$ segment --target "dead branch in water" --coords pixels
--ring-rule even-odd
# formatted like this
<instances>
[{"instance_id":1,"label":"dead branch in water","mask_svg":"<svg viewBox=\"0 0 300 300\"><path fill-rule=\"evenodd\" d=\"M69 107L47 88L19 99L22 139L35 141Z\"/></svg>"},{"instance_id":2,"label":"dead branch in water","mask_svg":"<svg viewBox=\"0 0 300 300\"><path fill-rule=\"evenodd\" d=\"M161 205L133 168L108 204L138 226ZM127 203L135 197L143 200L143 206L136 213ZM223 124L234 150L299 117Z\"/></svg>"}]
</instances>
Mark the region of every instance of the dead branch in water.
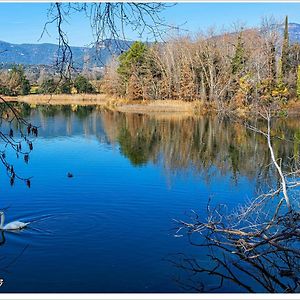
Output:
<instances>
[{"instance_id":1,"label":"dead branch in water","mask_svg":"<svg viewBox=\"0 0 300 300\"><path fill-rule=\"evenodd\" d=\"M287 172L282 171L281 159L276 158L272 144L271 125L271 110L266 110L261 114L267 124L267 132L247 124L248 128L266 137L271 158L274 169L278 176L280 186L260 195L252 201L228 214L227 208L223 205L212 207L210 201L207 207L206 217L202 220L194 211L190 221L177 220L178 226L176 235L184 230L192 245L209 248L209 254L208 258L210 267L204 266L196 260L181 255L175 259L169 259L175 266L195 274L206 274L220 279L219 284L216 289L220 288L228 281L232 282L249 292L259 291L278 292L298 292L300 285L300 252L299 248L300 236L300 212L296 209L299 204L297 199L291 196L290 191L294 191L300 184L296 177L300 170L294 170Z\"/></svg>"}]
</instances>

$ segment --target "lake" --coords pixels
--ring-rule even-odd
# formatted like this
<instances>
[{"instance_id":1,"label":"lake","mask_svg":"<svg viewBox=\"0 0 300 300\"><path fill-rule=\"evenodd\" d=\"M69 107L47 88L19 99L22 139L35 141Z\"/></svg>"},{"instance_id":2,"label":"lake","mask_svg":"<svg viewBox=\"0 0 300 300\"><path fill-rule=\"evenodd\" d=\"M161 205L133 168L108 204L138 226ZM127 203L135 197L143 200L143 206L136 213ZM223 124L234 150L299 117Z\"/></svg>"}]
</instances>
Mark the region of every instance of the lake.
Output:
<instances>
[{"instance_id":1,"label":"lake","mask_svg":"<svg viewBox=\"0 0 300 300\"><path fill-rule=\"evenodd\" d=\"M216 203L224 203L231 209L253 197L269 183L275 181L269 166L271 161L264 137L247 129L239 124L215 117L198 117L171 115L152 116L114 112L90 106L39 106L34 109L25 104L21 110L26 118L39 127L39 136L34 141L28 164L21 159L17 159L12 151L7 150L9 158L18 174L24 177L32 176L30 189L23 181L17 181L11 187L3 167L0 177L1 191L1 207L5 209L6 222L14 220L24 220L35 221L27 228L17 233L3 232L0 243L0 277L5 281L0 288L2 292L176 292L195 292L193 288L186 283L192 276L174 265L174 258L179 253L210 263L205 250L192 246L186 236L176 237L176 219L189 220L190 211L194 210L205 217L208 199ZM282 136L299 139L299 119L281 119L276 122L276 128ZM283 144L278 140L273 142L276 155L284 160L300 151L297 143ZM221 288L218 292L241 292L242 288L232 283ZM216 278L203 274L197 279L212 287L216 284ZM67 176L68 172L73 174L72 179Z\"/></svg>"}]
</instances>

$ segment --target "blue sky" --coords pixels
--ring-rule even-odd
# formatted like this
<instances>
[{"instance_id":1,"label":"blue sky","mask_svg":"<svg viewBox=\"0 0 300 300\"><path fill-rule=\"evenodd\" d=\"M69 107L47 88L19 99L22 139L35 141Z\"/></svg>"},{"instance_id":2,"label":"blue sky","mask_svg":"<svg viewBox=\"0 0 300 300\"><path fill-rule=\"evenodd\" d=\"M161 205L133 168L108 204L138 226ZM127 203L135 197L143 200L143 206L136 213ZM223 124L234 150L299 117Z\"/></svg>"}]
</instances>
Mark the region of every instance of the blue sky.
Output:
<instances>
[{"instance_id":1,"label":"blue sky","mask_svg":"<svg viewBox=\"0 0 300 300\"><path fill-rule=\"evenodd\" d=\"M234 23L239 22L247 26L259 26L262 16L273 16L278 19L283 19L285 15L289 15L289 21L292 22L300 23L300 2L298 3L180 3L165 10L163 16L167 22L173 25L185 24L182 27L193 33L213 26L220 28L224 26L229 29ZM15 43L37 43L46 42L55 43L57 37L53 26L49 28L50 36L46 35L39 42L39 38L44 24L47 19L47 10L50 4L46 3L0 3L0 40ZM91 42L92 37L88 21L82 17L74 16L66 28L68 32L70 43L77 46L84 46ZM136 39L136 35L133 31L128 31L128 39ZM147 40L147 35L142 38Z\"/></svg>"}]
</instances>

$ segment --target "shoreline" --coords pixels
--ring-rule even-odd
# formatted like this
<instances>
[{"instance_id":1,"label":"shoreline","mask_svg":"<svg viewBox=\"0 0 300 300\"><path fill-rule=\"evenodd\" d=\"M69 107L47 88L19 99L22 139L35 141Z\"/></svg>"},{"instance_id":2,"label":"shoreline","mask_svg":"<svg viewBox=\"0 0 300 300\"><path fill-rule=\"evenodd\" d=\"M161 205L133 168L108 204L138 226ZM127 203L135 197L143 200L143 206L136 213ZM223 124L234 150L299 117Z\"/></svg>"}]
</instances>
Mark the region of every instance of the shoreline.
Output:
<instances>
[{"instance_id":1,"label":"shoreline","mask_svg":"<svg viewBox=\"0 0 300 300\"><path fill-rule=\"evenodd\" d=\"M6 101L11 102L27 103L32 106L41 105L83 105L81 106L95 105L115 111L127 113L136 113L153 115L158 114L175 114L188 116L206 114L217 112L213 107L209 108L200 101L196 100L188 102L181 100L131 100L120 98L113 98L105 94L67 94L41 95L33 94L35 95L15 96L17 97L7 96L3 96ZM294 116L292 117L300 116L300 101L294 101L289 102L287 105L282 106L282 111L285 111L288 116ZM243 116L251 114L251 110L247 108L238 109L236 111L237 115Z\"/></svg>"},{"instance_id":2,"label":"shoreline","mask_svg":"<svg viewBox=\"0 0 300 300\"><path fill-rule=\"evenodd\" d=\"M70 94L52 94L54 95L48 94L36 94L32 95L28 95L12 97L6 97L7 101L25 103L32 105L104 105L108 102L104 94L77 94L76 95Z\"/></svg>"},{"instance_id":3,"label":"shoreline","mask_svg":"<svg viewBox=\"0 0 300 300\"><path fill-rule=\"evenodd\" d=\"M115 111L133 113L147 113L151 114L160 113L175 113L190 114L192 115L196 113L196 108L199 101L188 102L180 100L131 100L119 98L113 98L110 96L103 94L64 94L52 95L30 95L11 97L13 96L4 96L4 99L9 102L27 103L32 106L41 105L83 105L81 106L95 105Z\"/></svg>"}]
</instances>

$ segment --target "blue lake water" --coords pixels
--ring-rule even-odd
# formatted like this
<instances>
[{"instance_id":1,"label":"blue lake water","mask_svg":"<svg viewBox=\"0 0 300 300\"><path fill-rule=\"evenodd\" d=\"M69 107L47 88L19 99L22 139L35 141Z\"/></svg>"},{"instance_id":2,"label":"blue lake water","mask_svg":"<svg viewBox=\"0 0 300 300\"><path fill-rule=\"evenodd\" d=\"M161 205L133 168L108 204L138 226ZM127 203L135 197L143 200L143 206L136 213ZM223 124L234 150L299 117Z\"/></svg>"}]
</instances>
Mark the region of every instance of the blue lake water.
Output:
<instances>
[{"instance_id":1,"label":"blue lake water","mask_svg":"<svg viewBox=\"0 0 300 300\"><path fill-rule=\"evenodd\" d=\"M181 253L206 261L205 250L191 246L186 237L174 237L176 232L174 219L188 219L187 214L192 210L205 214L208 199L233 207L254 196L259 185L258 177L263 173L256 167L268 164L268 154L263 148L259 139L229 123L207 118L180 118L169 116L156 118L147 116L116 113L89 108L80 110L75 108L62 112L48 108L31 109L26 116L33 124L40 126L38 138L34 142L34 148L28 164L14 158L14 153L7 153L19 175L32 177L30 189L18 179L12 188L4 171L0 174L1 194L1 207L5 208L6 221L19 220L38 220L23 231L15 233L3 232L0 248L0 277L5 280L0 292L194 292L178 283L188 277L167 260L170 255ZM228 285L220 291L240 292L239 287ZM207 285L215 285L215 278L203 278ZM66 177L68 172L74 174L73 178Z\"/></svg>"}]
</instances>

